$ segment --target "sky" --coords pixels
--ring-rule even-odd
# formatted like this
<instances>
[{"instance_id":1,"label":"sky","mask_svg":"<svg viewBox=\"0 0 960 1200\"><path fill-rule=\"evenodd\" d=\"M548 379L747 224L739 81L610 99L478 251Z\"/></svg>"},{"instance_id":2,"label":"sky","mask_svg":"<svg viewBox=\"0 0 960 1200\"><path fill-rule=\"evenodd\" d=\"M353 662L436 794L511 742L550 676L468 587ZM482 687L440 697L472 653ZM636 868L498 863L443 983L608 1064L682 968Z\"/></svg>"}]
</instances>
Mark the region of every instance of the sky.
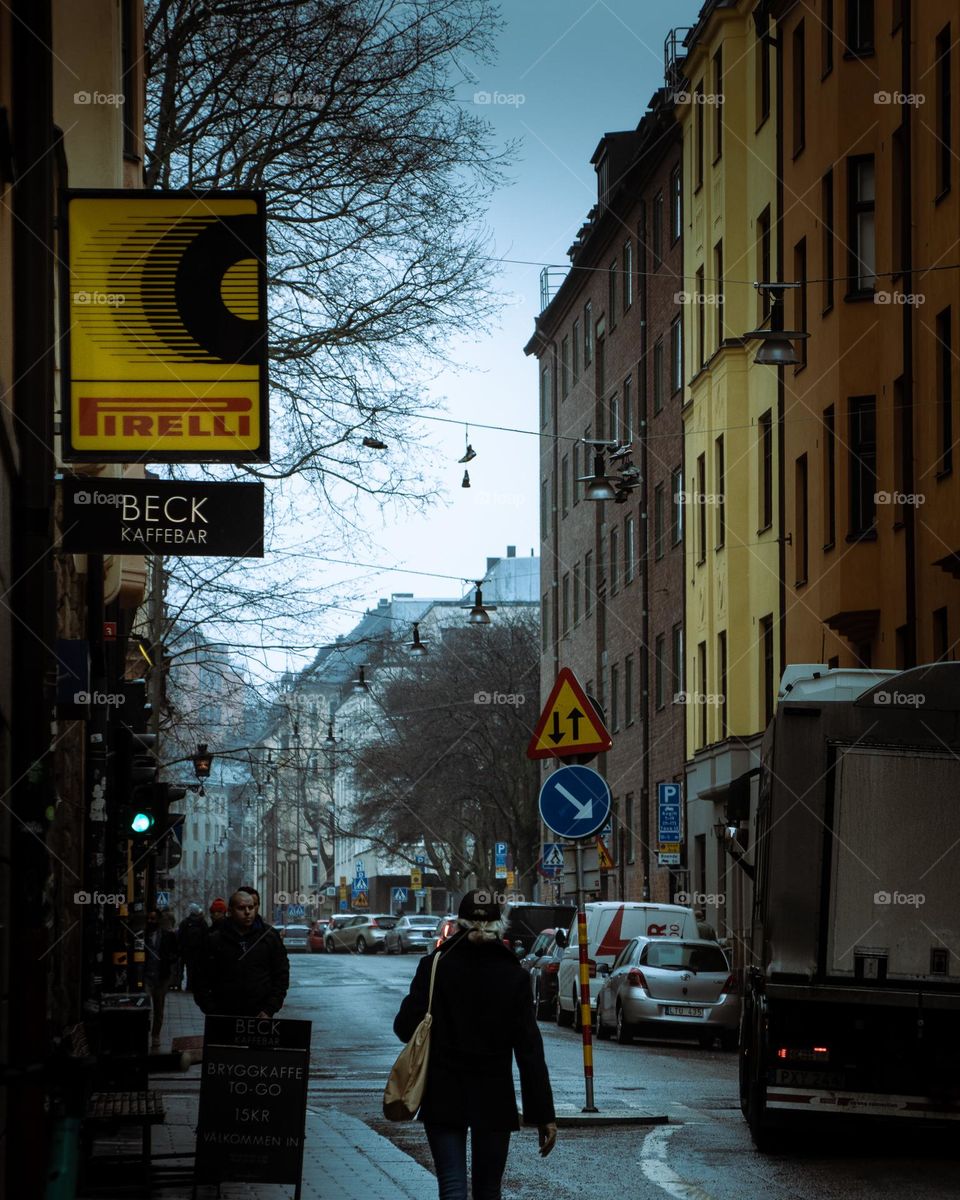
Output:
<instances>
[{"instance_id":1,"label":"sky","mask_svg":"<svg viewBox=\"0 0 960 1200\"><path fill-rule=\"evenodd\" d=\"M461 581L476 578L490 556L502 556L512 544L520 557L539 552L537 401L537 361L523 356L539 309L540 264L566 265L566 252L596 199L596 178L590 159L603 133L635 128L663 77L663 43L670 29L693 24L701 0L675 0L667 5L638 0L502 0L503 21L495 64L472 67L478 79L457 89L464 105L479 105L501 141L517 140L519 149L510 173L513 183L496 194L486 215L496 257L518 261L501 265L495 285L503 297L499 324L449 348L459 368L436 378L430 391L445 404L445 416L470 424L469 440L478 455L469 465L471 488L462 488L465 427L424 422L424 433L441 452L436 481L444 493L441 501L419 517L370 514L370 548L362 551L363 562L407 568L399 571L358 570L329 563L323 570L326 585L340 579L354 594L361 585L369 606L397 591L423 596L459 594ZM356 602L346 602L343 611L330 613L327 635L346 633L356 622ZM477 423L528 430L530 434L483 431Z\"/></svg>"}]
</instances>

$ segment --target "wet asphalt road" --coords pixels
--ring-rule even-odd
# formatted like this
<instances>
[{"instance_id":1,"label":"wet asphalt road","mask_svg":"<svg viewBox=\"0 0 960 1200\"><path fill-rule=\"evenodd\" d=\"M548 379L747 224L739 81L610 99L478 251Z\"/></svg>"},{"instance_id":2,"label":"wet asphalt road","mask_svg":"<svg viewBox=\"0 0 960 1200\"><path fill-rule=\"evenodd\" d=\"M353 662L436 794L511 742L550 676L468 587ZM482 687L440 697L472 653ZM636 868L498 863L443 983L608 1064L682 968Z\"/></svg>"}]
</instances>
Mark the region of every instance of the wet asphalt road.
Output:
<instances>
[{"instance_id":1,"label":"wet asphalt road","mask_svg":"<svg viewBox=\"0 0 960 1200\"><path fill-rule=\"evenodd\" d=\"M648 1128L562 1129L556 1150L546 1161L538 1158L535 1131L522 1131L513 1140L504 1186L505 1200L576 1200L611 1197L645 1200L740 1200L744 1197L776 1200L954 1200L960 1192L960 1140L955 1135L890 1132L852 1139L845 1130L828 1141L802 1139L780 1154L762 1156L755 1151L738 1106L736 1054L702 1050L692 1042L644 1042L626 1046L595 1042L596 1104L602 1110L630 1106L668 1115L668 1125ZM310 1101L359 1118L429 1168L431 1164L421 1126L384 1122L380 1106L383 1086L400 1045L392 1031L392 1021L417 966L418 956L317 955L292 955L291 989L282 1016L314 1021ZM570 1031L540 1023L557 1104L583 1105L583 1085L579 1038Z\"/></svg>"}]
</instances>

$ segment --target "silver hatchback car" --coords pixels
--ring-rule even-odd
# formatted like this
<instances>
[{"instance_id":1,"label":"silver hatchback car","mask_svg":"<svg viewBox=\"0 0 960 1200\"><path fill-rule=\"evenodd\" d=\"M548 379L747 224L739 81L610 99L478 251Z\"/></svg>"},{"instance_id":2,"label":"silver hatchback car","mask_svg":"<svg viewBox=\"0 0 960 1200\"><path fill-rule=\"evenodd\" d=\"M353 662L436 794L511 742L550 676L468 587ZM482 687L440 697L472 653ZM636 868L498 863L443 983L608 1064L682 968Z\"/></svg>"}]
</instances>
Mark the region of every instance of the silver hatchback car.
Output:
<instances>
[{"instance_id":1,"label":"silver hatchback car","mask_svg":"<svg viewBox=\"0 0 960 1200\"><path fill-rule=\"evenodd\" d=\"M354 914L350 915L339 915L332 920L326 936L326 943L328 952L348 951L360 954L371 953L383 950L386 932L395 925L397 918L390 914Z\"/></svg>"},{"instance_id":2,"label":"silver hatchback car","mask_svg":"<svg viewBox=\"0 0 960 1200\"><path fill-rule=\"evenodd\" d=\"M617 957L600 988L597 1001L597 1036L604 1039L614 1033L622 1044L639 1035L660 1035L696 1038L704 1046L711 1046L718 1035L727 1049L737 1046L740 1011L740 997L736 979L722 947L712 940L638 937L629 942Z\"/></svg>"}]
</instances>

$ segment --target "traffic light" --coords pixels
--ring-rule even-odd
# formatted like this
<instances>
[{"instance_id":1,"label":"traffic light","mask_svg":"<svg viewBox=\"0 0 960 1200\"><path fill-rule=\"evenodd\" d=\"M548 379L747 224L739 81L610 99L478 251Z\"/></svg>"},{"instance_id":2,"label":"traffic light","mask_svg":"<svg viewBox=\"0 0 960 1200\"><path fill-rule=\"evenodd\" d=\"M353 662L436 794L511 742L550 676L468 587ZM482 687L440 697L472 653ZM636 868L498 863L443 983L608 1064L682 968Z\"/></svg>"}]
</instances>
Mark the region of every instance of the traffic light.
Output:
<instances>
[{"instance_id":1,"label":"traffic light","mask_svg":"<svg viewBox=\"0 0 960 1200\"><path fill-rule=\"evenodd\" d=\"M118 769L116 777L120 837L142 843L149 842L159 815L166 811L158 806L163 799L157 780L159 765L155 751L157 736L151 733L138 732L123 726L118 733Z\"/></svg>"}]
</instances>

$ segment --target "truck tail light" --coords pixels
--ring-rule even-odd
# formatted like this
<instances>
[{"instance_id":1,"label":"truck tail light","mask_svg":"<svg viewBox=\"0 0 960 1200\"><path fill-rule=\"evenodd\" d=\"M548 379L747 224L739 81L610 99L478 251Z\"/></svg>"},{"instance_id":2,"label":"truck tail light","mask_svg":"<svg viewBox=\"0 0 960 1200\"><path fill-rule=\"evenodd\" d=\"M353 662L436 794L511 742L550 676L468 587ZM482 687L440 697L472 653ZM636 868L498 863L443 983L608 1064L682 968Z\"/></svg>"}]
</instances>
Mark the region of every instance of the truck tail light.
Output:
<instances>
[{"instance_id":1,"label":"truck tail light","mask_svg":"<svg viewBox=\"0 0 960 1200\"><path fill-rule=\"evenodd\" d=\"M830 1057L829 1047L824 1046L815 1046L811 1048L805 1047L781 1047L777 1049L776 1056L779 1060L809 1062L818 1062L828 1061Z\"/></svg>"},{"instance_id":2,"label":"truck tail light","mask_svg":"<svg viewBox=\"0 0 960 1200\"><path fill-rule=\"evenodd\" d=\"M627 975L627 982L629 986L635 987L639 987L645 990L649 990L647 982L642 972L636 968L632 968Z\"/></svg>"},{"instance_id":3,"label":"truck tail light","mask_svg":"<svg viewBox=\"0 0 960 1200\"><path fill-rule=\"evenodd\" d=\"M595 961L596 960L588 959L587 963L588 967L588 977L592 979L596 978L597 972L597 965Z\"/></svg>"},{"instance_id":4,"label":"truck tail light","mask_svg":"<svg viewBox=\"0 0 960 1200\"><path fill-rule=\"evenodd\" d=\"M547 964L545 968L546 973L551 974L557 974L559 970L559 963L554 961Z\"/></svg>"}]
</instances>

